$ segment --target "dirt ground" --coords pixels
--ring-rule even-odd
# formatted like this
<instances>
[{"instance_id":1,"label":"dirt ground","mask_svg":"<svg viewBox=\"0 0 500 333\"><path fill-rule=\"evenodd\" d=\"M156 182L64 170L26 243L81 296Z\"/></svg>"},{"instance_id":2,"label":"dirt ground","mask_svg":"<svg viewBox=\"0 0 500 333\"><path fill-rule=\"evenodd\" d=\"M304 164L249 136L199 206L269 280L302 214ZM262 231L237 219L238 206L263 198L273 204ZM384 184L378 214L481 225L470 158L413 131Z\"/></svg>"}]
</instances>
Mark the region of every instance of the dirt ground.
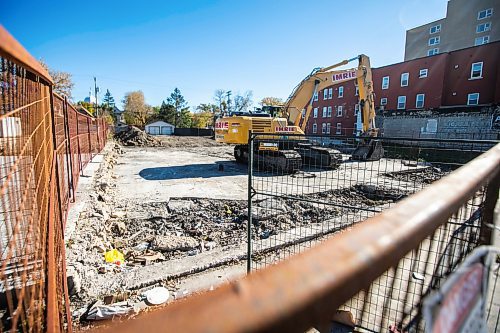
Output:
<instances>
[{"instance_id":1,"label":"dirt ground","mask_svg":"<svg viewBox=\"0 0 500 333\"><path fill-rule=\"evenodd\" d=\"M161 145L126 147L116 144L106 148L104 161L93 185L93 193L78 221L76 229L67 243L68 274L70 278L71 305L74 311L76 323L95 300L115 299L117 295L125 294L131 308L143 303L141 293L155 286L167 286L174 300L196 290L212 288L244 273L248 213L247 204L247 166L235 163L231 146L218 144L209 138L199 137L160 137ZM345 214L352 214L351 205L381 209L405 197L416 190L419 186L441 176L439 169L419 172L420 177L410 170L415 170L398 160L383 159L365 164L345 162L338 170L319 170L295 175L292 182L287 176L274 176L256 173L254 184L257 190L279 190L283 193L300 196L304 201L270 197L256 198L252 214L254 218L253 239L263 250L282 245L279 236L289 232L297 243L301 238L314 236L314 232L329 232L337 229ZM119 265L105 262L104 253L114 248L124 254L125 262ZM338 206L314 204L318 201L335 202ZM390 170L390 173L370 172L366 170ZM336 221L331 228L323 221Z\"/></svg>"}]
</instances>

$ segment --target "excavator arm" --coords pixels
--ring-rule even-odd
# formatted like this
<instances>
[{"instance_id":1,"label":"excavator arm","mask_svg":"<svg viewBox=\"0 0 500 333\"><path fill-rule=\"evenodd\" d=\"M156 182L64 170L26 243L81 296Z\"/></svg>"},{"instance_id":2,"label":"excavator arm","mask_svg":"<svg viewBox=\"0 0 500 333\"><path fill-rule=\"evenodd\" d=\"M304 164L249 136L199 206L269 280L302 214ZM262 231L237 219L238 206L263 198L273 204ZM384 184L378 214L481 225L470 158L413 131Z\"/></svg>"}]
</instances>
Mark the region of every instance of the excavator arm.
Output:
<instances>
[{"instance_id":1,"label":"excavator arm","mask_svg":"<svg viewBox=\"0 0 500 333\"><path fill-rule=\"evenodd\" d=\"M359 90L359 100L362 117L362 133L371 136L376 136L378 131L375 126L375 116L373 92L372 75L369 59L365 54L360 56L347 60L338 63L327 67L314 69L307 77L303 79L293 91L285 104L284 109L290 122L299 127L304 131L312 110L312 103L315 95L325 88L332 85L356 79ZM350 69L337 71L333 71L333 69L347 64L355 60L359 60L358 67ZM305 109L305 115L301 114L303 109Z\"/></svg>"}]
</instances>

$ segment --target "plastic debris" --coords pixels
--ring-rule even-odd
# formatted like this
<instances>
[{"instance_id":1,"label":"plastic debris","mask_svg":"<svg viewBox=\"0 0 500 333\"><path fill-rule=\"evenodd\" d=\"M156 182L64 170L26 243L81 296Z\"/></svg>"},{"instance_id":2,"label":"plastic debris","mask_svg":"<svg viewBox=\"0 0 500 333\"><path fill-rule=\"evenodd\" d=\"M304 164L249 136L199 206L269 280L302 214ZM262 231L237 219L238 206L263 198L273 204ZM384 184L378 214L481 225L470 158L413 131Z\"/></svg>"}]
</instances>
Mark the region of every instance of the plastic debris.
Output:
<instances>
[{"instance_id":1,"label":"plastic debris","mask_svg":"<svg viewBox=\"0 0 500 333\"><path fill-rule=\"evenodd\" d=\"M169 291L164 287L156 287L143 293L143 295L146 299L146 302L151 305L158 305L164 303L169 299L170 295Z\"/></svg>"},{"instance_id":2,"label":"plastic debris","mask_svg":"<svg viewBox=\"0 0 500 333\"><path fill-rule=\"evenodd\" d=\"M133 307L128 304L128 302L123 302L117 303L110 305L104 305L101 301L97 301L89 310L86 318L88 320L103 320L110 319L114 317L126 315L133 311Z\"/></svg>"},{"instance_id":3,"label":"plastic debris","mask_svg":"<svg viewBox=\"0 0 500 333\"><path fill-rule=\"evenodd\" d=\"M125 261L123 253L122 253L116 249L112 249L112 250L106 252L105 255L105 261L109 263L113 263L117 265L121 265L124 264Z\"/></svg>"}]
</instances>

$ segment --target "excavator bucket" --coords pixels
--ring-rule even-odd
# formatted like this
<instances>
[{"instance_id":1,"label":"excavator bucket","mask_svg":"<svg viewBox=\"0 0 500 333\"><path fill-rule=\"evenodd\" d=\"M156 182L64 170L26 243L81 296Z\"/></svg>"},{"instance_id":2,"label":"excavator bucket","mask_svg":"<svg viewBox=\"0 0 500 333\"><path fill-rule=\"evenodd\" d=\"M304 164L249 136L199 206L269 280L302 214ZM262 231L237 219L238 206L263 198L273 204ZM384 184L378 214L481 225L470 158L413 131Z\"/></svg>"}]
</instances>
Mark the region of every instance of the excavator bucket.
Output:
<instances>
[{"instance_id":1,"label":"excavator bucket","mask_svg":"<svg viewBox=\"0 0 500 333\"><path fill-rule=\"evenodd\" d=\"M382 158L384 154L384 150L380 141L372 139L373 140L362 140L352 154L352 159L360 161L376 161Z\"/></svg>"}]
</instances>

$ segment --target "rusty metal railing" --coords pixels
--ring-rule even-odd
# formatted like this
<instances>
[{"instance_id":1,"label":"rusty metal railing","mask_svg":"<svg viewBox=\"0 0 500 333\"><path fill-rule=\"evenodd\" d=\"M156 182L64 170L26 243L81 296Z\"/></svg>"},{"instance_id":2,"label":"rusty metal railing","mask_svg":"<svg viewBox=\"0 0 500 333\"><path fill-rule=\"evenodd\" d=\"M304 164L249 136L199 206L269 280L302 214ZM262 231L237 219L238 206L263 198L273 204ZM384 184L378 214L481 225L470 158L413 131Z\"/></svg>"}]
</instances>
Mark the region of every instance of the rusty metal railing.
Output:
<instances>
[{"instance_id":1,"label":"rusty metal railing","mask_svg":"<svg viewBox=\"0 0 500 333\"><path fill-rule=\"evenodd\" d=\"M106 144L107 126L103 119L97 119L81 114L64 98L52 93L52 78L40 65L4 28L0 26L0 190L1 194L0 211L0 251L2 258L0 269L0 331L71 331L71 325L65 267L64 229L69 202L74 199L75 187L80 173L85 165ZM88 126L78 127L82 122Z\"/></svg>"},{"instance_id":2,"label":"rusty metal railing","mask_svg":"<svg viewBox=\"0 0 500 333\"><path fill-rule=\"evenodd\" d=\"M391 208L355 226L350 230L337 235L304 252L279 263L257 271L240 280L223 286L216 290L171 303L162 309L143 314L134 319L114 325L107 331L136 332L157 331L178 332L303 332L312 327L327 332L337 309L342 308L361 292L368 294L375 283L388 272L392 272L393 279L397 276L398 268L411 263L410 253L421 251L438 235L442 234L452 226L460 223L462 217L475 219L479 213L482 226L492 223L493 207L498 198L498 188L500 176L500 144L447 176L403 200ZM378 308L400 314L394 317L402 322L381 322L374 331L385 331L391 327L403 331L408 322L404 322L407 304L413 304L415 300L401 299L401 308L389 303L391 299L397 299L399 295L385 294L389 299L381 299ZM444 248L428 247L429 261L439 271L441 259L453 264L454 256L449 253L460 253L462 246L467 246L467 239L457 245L453 243L458 234L452 232L447 234L451 243L444 243ZM490 232L481 226L477 231L481 243L489 243ZM415 293L417 309L425 292L423 287L420 294ZM363 301L364 297L359 297L359 311L365 311ZM453 246L453 251L449 251L449 244Z\"/></svg>"}]
</instances>

